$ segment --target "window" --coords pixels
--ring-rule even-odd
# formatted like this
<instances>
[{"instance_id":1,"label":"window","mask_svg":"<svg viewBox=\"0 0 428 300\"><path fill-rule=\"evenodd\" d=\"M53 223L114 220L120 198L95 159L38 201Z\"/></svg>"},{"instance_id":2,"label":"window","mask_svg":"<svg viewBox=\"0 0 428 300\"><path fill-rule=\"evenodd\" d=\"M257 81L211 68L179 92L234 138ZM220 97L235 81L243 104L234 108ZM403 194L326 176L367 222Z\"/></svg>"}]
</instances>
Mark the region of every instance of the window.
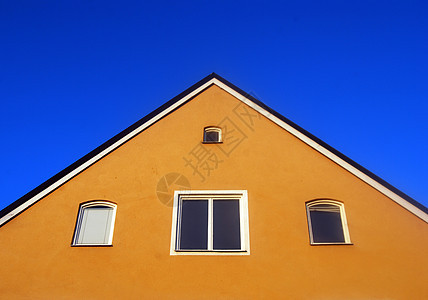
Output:
<instances>
[{"instance_id":1,"label":"window","mask_svg":"<svg viewBox=\"0 0 428 300\"><path fill-rule=\"evenodd\" d=\"M315 200L306 204L311 244L351 244L350 240L344 208L343 204L339 202L330 200Z\"/></svg>"},{"instance_id":2,"label":"window","mask_svg":"<svg viewBox=\"0 0 428 300\"><path fill-rule=\"evenodd\" d=\"M112 242L114 226L116 210L116 205L112 203L101 201L93 201L91 202L80 204L79 212L72 245L78 246L79 245L93 246L112 245Z\"/></svg>"},{"instance_id":3,"label":"window","mask_svg":"<svg viewBox=\"0 0 428 300\"><path fill-rule=\"evenodd\" d=\"M247 191L176 191L174 196L173 217L171 244L171 255L190 254L213 254L218 255L249 254L248 206L247 201Z\"/></svg>"},{"instance_id":4,"label":"window","mask_svg":"<svg viewBox=\"0 0 428 300\"><path fill-rule=\"evenodd\" d=\"M220 128L210 126L212 127L208 127L204 128L204 132L203 143L221 143L222 141L222 133Z\"/></svg>"}]
</instances>

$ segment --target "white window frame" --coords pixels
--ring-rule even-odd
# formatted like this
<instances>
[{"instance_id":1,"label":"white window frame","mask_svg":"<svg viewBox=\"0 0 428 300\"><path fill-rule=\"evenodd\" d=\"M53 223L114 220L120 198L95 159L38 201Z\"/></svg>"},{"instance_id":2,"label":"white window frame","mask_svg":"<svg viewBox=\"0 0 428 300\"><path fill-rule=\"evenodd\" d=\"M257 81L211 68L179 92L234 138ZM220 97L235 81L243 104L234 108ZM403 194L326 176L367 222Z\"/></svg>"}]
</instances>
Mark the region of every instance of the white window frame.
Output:
<instances>
[{"instance_id":1,"label":"white window frame","mask_svg":"<svg viewBox=\"0 0 428 300\"><path fill-rule=\"evenodd\" d=\"M203 141L203 143L207 144L211 144L222 143L222 131L220 127L213 126L209 126L204 128ZM218 141L207 141L206 138L206 133L208 133L209 132L218 132Z\"/></svg>"},{"instance_id":2,"label":"white window frame","mask_svg":"<svg viewBox=\"0 0 428 300\"><path fill-rule=\"evenodd\" d=\"M186 191L174 191L173 215L172 220L171 238L170 255L250 255L249 234L248 203L248 194L246 190L188 190ZM195 251L183 250L178 250L178 245L180 230L180 215L179 208L183 207L180 203L184 200L209 200L208 209L208 250ZM240 226L240 231L241 249L237 250L221 250L213 249L212 225L213 221L212 203L217 199L234 199L239 200Z\"/></svg>"},{"instance_id":3,"label":"white window frame","mask_svg":"<svg viewBox=\"0 0 428 300\"><path fill-rule=\"evenodd\" d=\"M325 199L320 200L314 200L306 203L306 208L308 224L310 239L310 245L341 245L352 244L350 238L346 216L344 205L342 202ZM322 204L333 205L339 207L343 233L345 242L314 242L313 237L312 226L310 214L310 207Z\"/></svg>"},{"instance_id":4,"label":"white window frame","mask_svg":"<svg viewBox=\"0 0 428 300\"><path fill-rule=\"evenodd\" d=\"M76 223L72 244L72 246L112 246L114 228L117 208L117 205L113 203L105 201L91 201L80 204L79 211ZM112 212L110 228L108 230L108 239L107 243L98 243L88 244L78 243L79 236L82 228L82 224L84 212L84 210L95 206L102 206L112 208Z\"/></svg>"}]
</instances>

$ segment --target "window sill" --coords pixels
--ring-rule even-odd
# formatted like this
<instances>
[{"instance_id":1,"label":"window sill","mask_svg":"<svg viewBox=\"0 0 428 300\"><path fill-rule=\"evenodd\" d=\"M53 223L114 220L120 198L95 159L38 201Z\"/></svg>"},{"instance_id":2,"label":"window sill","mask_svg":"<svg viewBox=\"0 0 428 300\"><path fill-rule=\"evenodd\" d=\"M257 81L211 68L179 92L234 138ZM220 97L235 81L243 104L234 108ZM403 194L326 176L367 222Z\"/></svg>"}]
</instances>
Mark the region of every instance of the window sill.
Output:
<instances>
[{"instance_id":1,"label":"window sill","mask_svg":"<svg viewBox=\"0 0 428 300\"><path fill-rule=\"evenodd\" d=\"M202 141L202 144L223 144L223 143L221 140L220 142L214 141Z\"/></svg>"},{"instance_id":2,"label":"window sill","mask_svg":"<svg viewBox=\"0 0 428 300\"><path fill-rule=\"evenodd\" d=\"M110 244L72 244L71 247L111 247L114 245Z\"/></svg>"},{"instance_id":3,"label":"window sill","mask_svg":"<svg viewBox=\"0 0 428 300\"><path fill-rule=\"evenodd\" d=\"M346 245L344 246L355 245L352 243L310 243L311 246L322 246L337 245Z\"/></svg>"},{"instance_id":4,"label":"window sill","mask_svg":"<svg viewBox=\"0 0 428 300\"><path fill-rule=\"evenodd\" d=\"M170 255L201 255L199 256L208 255L222 256L227 255L231 256L240 255L250 255L249 251L243 250L232 251L228 250L222 251L201 251L195 250L197 251L181 250L173 250L175 251L171 251Z\"/></svg>"}]
</instances>

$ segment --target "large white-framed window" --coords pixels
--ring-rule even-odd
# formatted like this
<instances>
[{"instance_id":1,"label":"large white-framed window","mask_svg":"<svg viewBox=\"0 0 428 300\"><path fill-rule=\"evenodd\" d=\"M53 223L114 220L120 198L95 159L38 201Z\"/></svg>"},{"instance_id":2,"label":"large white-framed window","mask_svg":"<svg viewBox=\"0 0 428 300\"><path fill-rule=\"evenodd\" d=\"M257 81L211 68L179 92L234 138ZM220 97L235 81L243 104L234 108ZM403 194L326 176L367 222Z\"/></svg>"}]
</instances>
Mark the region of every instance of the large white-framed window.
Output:
<instances>
[{"instance_id":1,"label":"large white-framed window","mask_svg":"<svg viewBox=\"0 0 428 300\"><path fill-rule=\"evenodd\" d=\"M105 201L98 201L83 202L80 206L73 239L72 246L111 246L112 244L114 227L117 205L113 203Z\"/></svg>"},{"instance_id":2,"label":"large white-framed window","mask_svg":"<svg viewBox=\"0 0 428 300\"><path fill-rule=\"evenodd\" d=\"M345 211L344 204L337 201L326 199L321 199L319 200L314 200L306 203L306 207L307 213L310 241L312 245L335 244L351 244Z\"/></svg>"},{"instance_id":3,"label":"large white-framed window","mask_svg":"<svg viewBox=\"0 0 428 300\"><path fill-rule=\"evenodd\" d=\"M170 255L250 255L249 238L248 205L248 194L246 190L188 190L186 191L175 191L174 196Z\"/></svg>"}]
</instances>

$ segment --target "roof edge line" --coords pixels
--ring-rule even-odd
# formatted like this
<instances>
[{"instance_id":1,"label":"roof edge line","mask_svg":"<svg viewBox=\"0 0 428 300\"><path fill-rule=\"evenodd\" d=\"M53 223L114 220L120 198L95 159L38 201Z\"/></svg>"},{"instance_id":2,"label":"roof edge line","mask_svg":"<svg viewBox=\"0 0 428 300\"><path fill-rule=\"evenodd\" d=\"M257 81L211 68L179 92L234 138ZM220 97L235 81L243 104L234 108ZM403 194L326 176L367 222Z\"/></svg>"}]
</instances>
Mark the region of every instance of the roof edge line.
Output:
<instances>
[{"instance_id":1,"label":"roof edge line","mask_svg":"<svg viewBox=\"0 0 428 300\"><path fill-rule=\"evenodd\" d=\"M98 161L152 125L176 109L213 84L212 76L216 74L211 74L196 84L202 83L199 87L196 87L191 91L182 97L154 116L106 148L98 153L55 181L35 195L28 199L20 205L8 212L0 218L0 227L29 207L34 204L45 196L52 192L78 174ZM201 82L207 79L209 80L205 82ZM172 98L171 102L176 98ZM183 92L178 95L181 96ZM7 206L4 210L8 208Z\"/></svg>"},{"instance_id":2,"label":"roof edge line","mask_svg":"<svg viewBox=\"0 0 428 300\"><path fill-rule=\"evenodd\" d=\"M80 159L55 175L31 191L0 211L3 215L0 219L0 226L2 226L13 218L84 170L122 145L176 109L213 84L218 86L255 110L306 144L346 170L418 217L428 223L428 208L416 201L330 146L272 109L246 92L240 89L217 74L212 73L130 126Z\"/></svg>"},{"instance_id":3,"label":"roof edge line","mask_svg":"<svg viewBox=\"0 0 428 300\"><path fill-rule=\"evenodd\" d=\"M214 81L217 85L221 84L220 87L234 96L238 99L246 104L288 132L337 164L352 174L380 192L427 223L428 223L428 214L424 211L379 182L369 176L357 168L313 139L279 118L264 108L260 106L252 100L248 99L242 92L239 92L220 81Z\"/></svg>"}]
</instances>

